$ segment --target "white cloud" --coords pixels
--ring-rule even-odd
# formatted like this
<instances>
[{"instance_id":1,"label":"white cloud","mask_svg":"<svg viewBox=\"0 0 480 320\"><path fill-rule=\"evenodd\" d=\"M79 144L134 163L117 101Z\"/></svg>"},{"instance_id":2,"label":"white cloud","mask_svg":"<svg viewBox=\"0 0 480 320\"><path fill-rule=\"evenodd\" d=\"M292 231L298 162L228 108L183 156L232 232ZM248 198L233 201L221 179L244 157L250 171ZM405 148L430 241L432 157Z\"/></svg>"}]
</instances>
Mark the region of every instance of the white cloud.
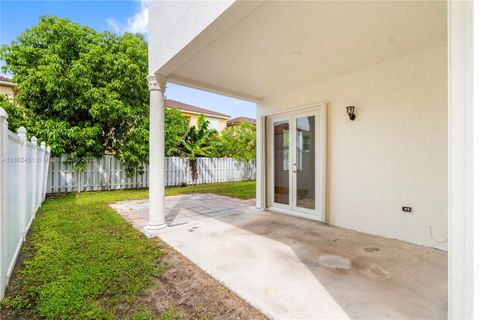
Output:
<instances>
[{"instance_id":1,"label":"white cloud","mask_svg":"<svg viewBox=\"0 0 480 320\"><path fill-rule=\"evenodd\" d=\"M121 34L126 32L135 33L140 33L144 35L148 34L148 0L140 0L140 5L138 11L134 13L134 15L128 18L126 22L124 23L119 22L113 18L109 18L106 20L108 24L112 29L116 33Z\"/></svg>"}]
</instances>

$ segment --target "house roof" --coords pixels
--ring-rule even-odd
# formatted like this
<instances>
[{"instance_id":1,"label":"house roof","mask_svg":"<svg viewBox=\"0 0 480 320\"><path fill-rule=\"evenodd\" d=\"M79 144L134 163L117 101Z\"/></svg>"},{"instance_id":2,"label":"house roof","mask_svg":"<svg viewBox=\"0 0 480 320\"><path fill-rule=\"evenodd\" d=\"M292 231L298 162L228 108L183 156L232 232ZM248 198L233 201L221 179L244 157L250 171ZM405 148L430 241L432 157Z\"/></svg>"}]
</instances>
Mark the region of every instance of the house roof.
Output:
<instances>
[{"instance_id":1,"label":"house roof","mask_svg":"<svg viewBox=\"0 0 480 320\"><path fill-rule=\"evenodd\" d=\"M255 125L256 123L256 119L245 117L238 117L231 119L227 121L227 126L232 126L240 123L241 122L247 122Z\"/></svg>"},{"instance_id":2,"label":"house roof","mask_svg":"<svg viewBox=\"0 0 480 320\"><path fill-rule=\"evenodd\" d=\"M0 74L0 81L10 82L14 82L11 80L12 79L5 76L1 76Z\"/></svg>"},{"instance_id":3,"label":"house roof","mask_svg":"<svg viewBox=\"0 0 480 320\"><path fill-rule=\"evenodd\" d=\"M170 99L166 99L165 102L166 107L178 109L185 112L196 114L202 114L215 117L228 119L231 116L211 110L195 106L184 103L174 100Z\"/></svg>"}]
</instances>

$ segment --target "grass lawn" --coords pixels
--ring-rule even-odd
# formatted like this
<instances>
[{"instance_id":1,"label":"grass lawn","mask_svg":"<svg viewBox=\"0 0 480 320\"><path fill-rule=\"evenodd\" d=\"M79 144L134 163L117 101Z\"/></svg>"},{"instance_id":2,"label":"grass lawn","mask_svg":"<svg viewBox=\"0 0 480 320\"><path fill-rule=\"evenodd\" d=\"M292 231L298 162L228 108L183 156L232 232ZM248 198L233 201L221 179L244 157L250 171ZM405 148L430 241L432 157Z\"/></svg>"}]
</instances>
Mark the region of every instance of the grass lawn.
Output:
<instances>
[{"instance_id":1,"label":"grass lawn","mask_svg":"<svg viewBox=\"0 0 480 320\"><path fill-rule=\"evenodd\" d=\"M221 183L209 184L195 185L184 187L174 187L166 189L166 195L168 196L181 194L196 193L213 193L236 198L243 199L251 199L255 198L256 194L256 181L244 181L242 182L237 182Z\"/></svg>"},{"instance_id":2,"label":"grass lawn","mask_svg":"<svg viewBox=\"0 0 480 320\"><path fill-rule=\"evenodd\" d=\"M6 297L2 303L0 318L19 318L116 319L120 318L137 319L172 319L183 318L174 308L162 314L153 315L145 310L138 299L153 282L155 278L165 273L169 266L162 261L166 253L161 247L161 243L154 239L148 239L134 229L108 205L117 201L147 198L148 194L146 190L73 193L49 198L42 206L23 246L17 266L8 288ZM246 199L255 197L255 182L236 182L182 187L168 188L167 195L194 193L214 193Z\"/></svg>"}]
</instances>

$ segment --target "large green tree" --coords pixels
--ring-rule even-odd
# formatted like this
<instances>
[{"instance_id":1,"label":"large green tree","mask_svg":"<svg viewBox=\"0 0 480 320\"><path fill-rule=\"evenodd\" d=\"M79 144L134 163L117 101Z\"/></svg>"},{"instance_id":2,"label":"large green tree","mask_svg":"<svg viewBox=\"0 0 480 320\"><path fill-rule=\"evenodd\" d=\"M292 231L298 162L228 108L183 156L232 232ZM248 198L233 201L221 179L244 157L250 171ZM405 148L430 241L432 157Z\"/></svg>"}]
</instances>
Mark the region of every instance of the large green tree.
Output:
<instances>
[{"instance_id":1,"label":"large green tree","mask_svg":"<svg viewBox=\"0 0 480 320\"><path fill-rule=\"evenodd\" d=\"M255 125L244 121L234 126L228 127L223 130L218 143L218 149L222 156L226 157L230 157L241 160L253 161L256 157L256 127Z\"/></svg>"},{"instance_id":2,"label":"large green tree","mask_svg":"<svg viewBox=\"0 0 480 320\"><path fill-rule=\"evenodd\" d=\"M126 163L131 172L148 159L148 88L146 84L147 66L147 44L141 35L127 33L121 36L106 32L99 33L92 29L72 22L67 19L49 16L41 18L38 24L25 31L14 41L7 45L3 45L0 51L0 57L5 63L2 71L13 74L19 93L18 101L24 110L16 114L16 123L24 125L30 134L48 142L54 155L66 154L80 169L90 157L101 157L106 151L115 153L119 159Z\"/></svg>"},{"instance_id":3,"label":"large green tree","mask_svg":"<svg viewBox=\"0 0 480 320\"><path fill-rule=\"evenodd\" d=\"M165 156L173 156L177 154L178 148L177 148L182 141L184 137L189 129L189 125L187 120L182 114L180 110L172 108L165 108Z\"/></svg>"}]
</instances>

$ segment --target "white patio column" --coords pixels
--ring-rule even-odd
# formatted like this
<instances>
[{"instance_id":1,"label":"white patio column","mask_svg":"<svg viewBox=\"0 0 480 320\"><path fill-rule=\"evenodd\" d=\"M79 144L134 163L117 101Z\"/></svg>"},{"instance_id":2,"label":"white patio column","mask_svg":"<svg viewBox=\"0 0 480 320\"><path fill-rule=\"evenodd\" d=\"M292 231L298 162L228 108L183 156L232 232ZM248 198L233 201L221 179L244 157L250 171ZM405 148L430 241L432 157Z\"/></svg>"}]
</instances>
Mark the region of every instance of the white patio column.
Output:
<instances>
[{"instance_id":1,"label":"white patio column","mask_svg":"<svg viewBox=\"0 0 480 320\"><path fill-rule=\"evenodd\" d=\"M145 233L149 236L153 236L163 229L167 227L165 220L165 206L164 159L164 95L166 87L166 78L155 75L149 75L148 80L150 95L150 114L149 137L149 220L148 224L145 228Z\"/></svg>"}]
</instances>

